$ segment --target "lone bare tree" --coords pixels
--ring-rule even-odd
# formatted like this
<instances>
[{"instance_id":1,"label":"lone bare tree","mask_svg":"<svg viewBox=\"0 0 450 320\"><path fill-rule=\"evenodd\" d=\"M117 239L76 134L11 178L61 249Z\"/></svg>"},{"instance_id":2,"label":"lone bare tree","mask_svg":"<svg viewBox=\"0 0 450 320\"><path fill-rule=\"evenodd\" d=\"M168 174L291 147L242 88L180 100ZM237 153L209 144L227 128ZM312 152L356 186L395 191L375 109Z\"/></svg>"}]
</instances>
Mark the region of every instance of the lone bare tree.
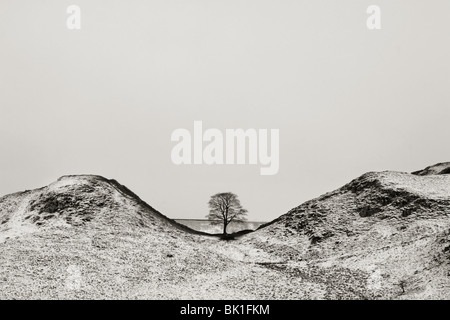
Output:
<instances>
[{"instance_id":1,"label":"lone bare tree","mask_svg":"<svg viewBox=\"0 0 450 320\"><path fill-rule=\"evenodd\" d=\"M209 214L206 216L210 220L215 221L218 223L223 223L223 235L227 234L226 230L228 225L233 221L246 221L245 215L246 217L247 210L243 208L239 201L238 196L230 192L225 193L219 193L212 196L208 203L210 210Z\"/></svg>"}]
</instances>

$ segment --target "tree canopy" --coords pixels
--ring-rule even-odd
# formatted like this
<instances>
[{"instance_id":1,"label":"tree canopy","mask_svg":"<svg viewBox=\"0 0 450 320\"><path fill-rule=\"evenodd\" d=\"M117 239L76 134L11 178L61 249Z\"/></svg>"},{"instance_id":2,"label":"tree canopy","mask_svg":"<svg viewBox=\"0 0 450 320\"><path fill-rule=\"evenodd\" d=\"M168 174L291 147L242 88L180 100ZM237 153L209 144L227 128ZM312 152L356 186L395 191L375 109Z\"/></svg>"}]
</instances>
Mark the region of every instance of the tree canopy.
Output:
<instances>
[{"instance_id":1,"label":"tree canopy","mask_svg":"<svg viewBox=\"0 0 450 320\"><path fill-rule=\"evenodd\" d=\"M224 193L218 193L212 196L208 203L210 210L209 214L207 216L208 220L217 221L223 224L223 234L226 235L227 234L226 229L229 224L233 221L245 221L246 219L247 210L243 208L237 195L230 192Z\"/></svg>"}]
</instances>

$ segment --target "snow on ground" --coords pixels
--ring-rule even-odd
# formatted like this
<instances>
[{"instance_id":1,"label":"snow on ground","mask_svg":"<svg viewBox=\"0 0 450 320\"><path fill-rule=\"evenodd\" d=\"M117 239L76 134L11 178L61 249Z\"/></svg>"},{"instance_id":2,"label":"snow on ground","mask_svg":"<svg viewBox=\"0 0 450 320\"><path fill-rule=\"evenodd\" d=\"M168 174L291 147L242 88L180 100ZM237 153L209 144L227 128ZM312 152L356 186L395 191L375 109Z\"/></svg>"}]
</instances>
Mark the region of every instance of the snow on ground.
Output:
<instances>
[{"instance_id":1,"label":"snow on ground","mask_svg":"<svg viewBox=\"0 0 450 320\"><path fill-rule=\"evenodd\" d=\"M450 299L450 192L450 175L418 176L405 173L383 172L363 175L342 188L300 205L262 229L233 240L225 240L193 232L165 217L115 181L96 176L66 176L47 187L0 198L0 299L433 299Z\"/></svg>"}]
</instances>

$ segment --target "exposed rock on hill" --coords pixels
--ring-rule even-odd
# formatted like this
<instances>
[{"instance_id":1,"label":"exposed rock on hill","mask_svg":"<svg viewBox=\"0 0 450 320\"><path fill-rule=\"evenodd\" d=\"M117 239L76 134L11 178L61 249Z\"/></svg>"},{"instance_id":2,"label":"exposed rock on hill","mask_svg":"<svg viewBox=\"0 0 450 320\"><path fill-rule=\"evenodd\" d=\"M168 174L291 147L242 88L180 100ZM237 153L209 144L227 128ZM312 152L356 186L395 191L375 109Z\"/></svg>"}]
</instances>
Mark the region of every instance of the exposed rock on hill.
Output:
<instances>
[{"instance_id":1,"label":"exposed rock on hill","mask_svg":"<svg viewBox=\"0 0 450 320\"><path fill-rule=\"evenodd\" d=\"M427 167L426 169L414 172L412 174L421 176L430 175L437 175L450 174L450 162L445 162L447 163L440 163L433 166Z\"/></svg>"},{"instance_id":2,"label":"exposed rock on hill","mask_svg":"<svg viewBox=\"0 0 450 320\"><path fill-rule=\"evenodd\" d=\"M423 176L394 172L373 173L366 174L337 190L302 204L249 236L248 241L261 246L266 239L278 248L279 256L290 257L292 261L305 261L310 265L330 267L332 271L342 267L348 270L357 270L378 275L376 290L372 291L373 297L392 297L410 298L421 297L450 298L449 236L450 222L450 175L435 175Z\"/></svg>"},{"instance_id":3,"label":"exposed rock on hill","mask_svg":"<svg viewBox=\"0 0 450 320\"><path fill-rule=\"evenodd\" d=\"M86 225L92 227L112 226L119 227L149 227L159 225L163 227L172 227L186 231L195 232L188 228L169 219L147 204L127 188L114 180L109 180L99 176L85 175L83 176L65 176L46 187L35 190L8 195L0 199L0 231L4 231L0 239L15 234L36 230L37 226L65 225L76 226Z\"/></svg>"}]
</instances>

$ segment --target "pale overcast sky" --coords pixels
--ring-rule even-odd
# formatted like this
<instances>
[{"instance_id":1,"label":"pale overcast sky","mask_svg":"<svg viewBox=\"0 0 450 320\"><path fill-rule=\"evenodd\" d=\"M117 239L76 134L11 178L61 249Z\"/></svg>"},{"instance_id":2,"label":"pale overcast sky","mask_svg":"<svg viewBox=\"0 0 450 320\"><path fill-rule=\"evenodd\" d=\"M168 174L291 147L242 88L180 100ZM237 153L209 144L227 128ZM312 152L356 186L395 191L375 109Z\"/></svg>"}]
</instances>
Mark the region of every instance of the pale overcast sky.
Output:
<instances>
[{"instance_id":1,"label":"pale overcast sky","mask_svg":"<svg viewBox=\"0 0 450 320\"><path fill-rule=\"evenodd\" d=\"M208 212L207 203L212 193L234 191L249 211L249 220L269 221L305 201L337 188L368 171L388 170L413 171L438 162L450 161L448 142L450 135L450 0L400 0L394 1L336 0L164 0L152 1L73 0L69 1L0 0L0 195L47 185L64 174L97 174L116 179L164 214L174 218L203 218ZM178 128L192 129L194 120L201 120L205 128L280 129L280 170L276 176L260 176L258 166L176 166L171 161L171 133ZM381 7L381 30L367 30L367 7L373 3ZM81 7L81 30L68 30L66 8L73 3Z\"/></svg>"}]
</instances>

